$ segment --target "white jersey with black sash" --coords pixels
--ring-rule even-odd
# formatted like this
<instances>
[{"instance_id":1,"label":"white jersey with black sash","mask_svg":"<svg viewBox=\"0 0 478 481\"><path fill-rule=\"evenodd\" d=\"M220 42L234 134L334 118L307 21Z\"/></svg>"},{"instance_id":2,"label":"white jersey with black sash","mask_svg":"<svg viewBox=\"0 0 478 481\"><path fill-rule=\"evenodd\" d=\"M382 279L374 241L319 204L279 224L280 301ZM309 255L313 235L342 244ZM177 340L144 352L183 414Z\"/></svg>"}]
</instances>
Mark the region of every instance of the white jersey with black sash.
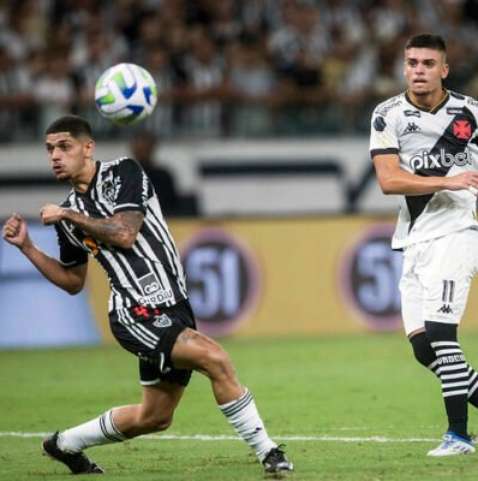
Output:
<instances>
[{"instance_id":1,"label":"white jersey with black sash","mask_svg":"<svg viewBox=\"0 0 478 481\"><path fill-rule=\"evenodd\" d=\"M431 111L422 110L412 102L406 92L391 98L377 106L372 117L370 148L371 157L382 154L397 154L400 159L400 167L406 171L421 176L452 176L471 170L478 170L478 102L471 98L446 90L443 101ZM443 190L432 194L401 197L399 217L392 242L392 248L401 249L415 243L432 239L478 225L476 218L476 196L468 190L451 191Z\"/></svg>"},{"instance_id":2,"label":"white jersey with black sash","mask_svg":"<svg viewBox=\"0 0 478 481\"><path fill-rule=\"evenodd\" d=\"M152 307L170 307L187 298L185 278L177 249L163 217L158 199L150 181L144 171L134 160L126 157L106 162L96 162L96 173L85 193L79 193L73 189L61 206L93 218L108 218L119 212L130 210L141 211L144 215L144 222L131 249L125 249L106 244L97 240L68 221L62 221L56 225L60 249L60 260L63 265L73 267L87 262L88 254L92 254L105 269L110 283L111 293L109 304L109 312L138 305Z\"/></svg>"}]
</instances>

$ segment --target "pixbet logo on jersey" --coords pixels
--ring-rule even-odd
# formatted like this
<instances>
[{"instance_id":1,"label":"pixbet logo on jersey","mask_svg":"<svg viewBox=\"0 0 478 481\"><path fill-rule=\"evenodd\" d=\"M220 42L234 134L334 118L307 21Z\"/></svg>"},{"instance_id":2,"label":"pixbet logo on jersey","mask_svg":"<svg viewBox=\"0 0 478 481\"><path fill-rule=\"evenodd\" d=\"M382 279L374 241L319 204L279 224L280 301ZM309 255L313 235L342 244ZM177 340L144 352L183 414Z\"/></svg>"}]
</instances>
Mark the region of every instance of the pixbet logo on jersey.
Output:
<instances>
[{"instance_id":1,"label":"pixbet logo on jersey","mask_svg":"<svg viewBox=\"0 0 478 481\"><path fill-rule=\"evenodd\" d=\"M445 149L440 149L439 154L432 154L428 151L424 151L411 157L410 162L411 168L415 171L423 169L450 167L453 165L460 166L464 166L471 163L469 156L467 151L454 154L445 152Z\"/></svg>"}]
</instances>

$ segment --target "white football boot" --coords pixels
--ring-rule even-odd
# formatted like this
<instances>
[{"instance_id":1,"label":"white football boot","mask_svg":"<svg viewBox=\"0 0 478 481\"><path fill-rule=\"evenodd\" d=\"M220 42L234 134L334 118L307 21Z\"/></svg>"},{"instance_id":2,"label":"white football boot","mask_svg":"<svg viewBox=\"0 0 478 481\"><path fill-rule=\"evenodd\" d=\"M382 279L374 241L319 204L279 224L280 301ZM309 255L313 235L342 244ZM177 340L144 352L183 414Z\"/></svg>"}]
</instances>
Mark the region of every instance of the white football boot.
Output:
<instances>
[{"instance_id":1,"label":"white football boot","mask_svg":"<svg viewBox=\"0 0 478 481\"><path fill-rule=\"evenodd\" d=\"M430 450L427 454L428 456L437 457L452 456L456 455L471 454L475 452L475 448L472 441L464 438L455 434L451 432L447 432L443 437L443 441L436 449Z\"/></svg>"}]
</instances>

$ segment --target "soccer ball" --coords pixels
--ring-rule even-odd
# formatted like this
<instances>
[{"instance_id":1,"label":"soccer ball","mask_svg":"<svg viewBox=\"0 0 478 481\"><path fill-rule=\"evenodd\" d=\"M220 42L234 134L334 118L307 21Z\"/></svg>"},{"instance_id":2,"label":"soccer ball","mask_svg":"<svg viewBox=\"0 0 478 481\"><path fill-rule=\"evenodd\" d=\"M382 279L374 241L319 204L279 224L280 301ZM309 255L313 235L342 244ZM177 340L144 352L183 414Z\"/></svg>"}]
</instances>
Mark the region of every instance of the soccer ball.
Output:
<instances>
[{"instance_id":1,"label":"soccer ball","mask_svg":"<svg viewBox=\"0 0 478 481\"><path fill-rule=\"evenodd\" d=\"M119 125L130 125L138 122L152 113L157 101L157 89L153 78L147 70L135 64L129 63L121 63L107 69L99 78L95 87L95 103L101 115Z\"/></svg>"}]
</instances>

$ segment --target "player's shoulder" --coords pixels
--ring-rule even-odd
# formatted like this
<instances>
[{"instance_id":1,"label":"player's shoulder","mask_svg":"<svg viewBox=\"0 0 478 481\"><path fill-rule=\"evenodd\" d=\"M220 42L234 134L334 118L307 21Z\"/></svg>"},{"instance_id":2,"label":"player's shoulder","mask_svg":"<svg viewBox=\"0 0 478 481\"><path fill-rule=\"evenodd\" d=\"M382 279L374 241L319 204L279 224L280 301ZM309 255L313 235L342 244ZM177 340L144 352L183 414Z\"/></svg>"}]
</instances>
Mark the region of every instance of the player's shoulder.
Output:
<instances>
[{"instance_id":1,"label":"player's shoulder","mask_svg":"<svg viewBox=\"0 0 478 481\"><path fill-rule=\"evenodd\" d=\"M102 161L100 169L103 175L111 173L115 175L122 175L122 176L131 174L134 172L138 172L141 168L137 161L127 156L123 156L115 159Z\"/></svg>"},{"instance_id":2,"label":"player's shoulder","mask_svg":"<svg viewBox=\"0 0 478 481\"><path fill-rule=\"evenodd\" d=\"M382 133L387 128L391 128L400 121L399 113L402 112L405 101L405 94L401 92L401 94L391 97L377 105L372 114L372 132Z\"/></svg>"},{"instance_id":3,"label":"player's shoulder","mask_svg":"<svg viewBox=\"0 0 478 481\"><path fill-rule=\"evenodd\" d=\"M374 115L385 117L400 110L405 104L406 99L405 98L405 94L403 92L399 94L389 98L382 102L377 105L373 111Z\"/></svg>"},{"instance_id":4,"label":"player's shoulder","mask_svg":"<svg viewBox=\"0 0 478 481\"><path fill-rule=\"evenodd\" d=\"M69 208L75 205L75 190L72 188L69 192L67 196L60 205L60 207L67 208Z\"/></svg>"},{"instance_id":5,"label":"player's shoulder","mask_svg":"<svg viewBox=\"0 0 478 481\"><path fill-rule=\"evenodd\" d=\"M450 99L450 103L462 108L467 108L472 111L476 115L478 115L478 100L470 96L466 95L453 91L449 90Z\"/></svg>"},{"instance_id":6,"label":"player's shoulder","mask_svg":"<svg viewBox=\"0 0 478 481\"><path fill-rule=\"evenodd\" d=\"M136 163L133 159L127 156L122 156L117 158L108 160L103 160L101 163L103 169L111 169L119 166L123 166L127 165L131 163Z\"/></svg>"}]
</instances>

